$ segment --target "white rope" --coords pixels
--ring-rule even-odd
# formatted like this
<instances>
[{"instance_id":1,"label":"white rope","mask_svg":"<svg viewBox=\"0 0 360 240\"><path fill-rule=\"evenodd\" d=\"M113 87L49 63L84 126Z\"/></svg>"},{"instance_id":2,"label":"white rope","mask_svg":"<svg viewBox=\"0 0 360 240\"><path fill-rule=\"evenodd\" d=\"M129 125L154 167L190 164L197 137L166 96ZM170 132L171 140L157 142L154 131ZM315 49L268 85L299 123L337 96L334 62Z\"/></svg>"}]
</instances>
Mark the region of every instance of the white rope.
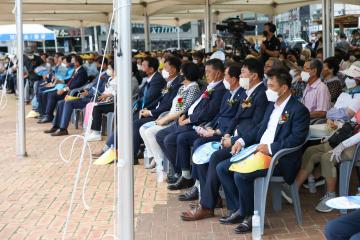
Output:
<instances>
[{"instance_id":1,"label":"white rope","mask_svg":"<svg viewBox=\"0 0 360 240\"><path fill-rule=\"evenodd\" d=\"M84 182L82 194L82 199L84 207L88 210L89 208L85 200L85 192L87 180L88 175L91 168L92 160L91 152L90 147L85 137L78 135L73 135L63 140L61 144L60 143L61 147L63 143L71 137L75 138L72 145L72 150L75 144L78 139L82 139L83 140L83 144L79 162L72 191L70 201L70 203L66 219L65 226L63 232L62 239L64 240L66 235L67 230L70 220L73 204L73 203L76 193L77 186L80 178L81 169L84 161L84 155L87 148L89 151L89 156L90 158L89 163L89 167ZM63 156L61 152L61 149L59 149L60 153L60 155L63 161L68 163L72 160L70 158L68 159L63 158ZM72 152L71 150L70 156L72 156L73 150Z\"/></svg>"},{"instance_id":2,"label":"white rope","mask_svg":"<svg viewBox=\"0 0 360 240\"><path fill-rule=\"evenodd\" d=\"M77 186L80 178L81 169L84 161L85 152L88 148L89 156L89 164L83 185L82 190L82 202L86 210L89 210L90 208L85 199L85 194L89 175L92 165L92 158L91 149L87 139L91 128L92 120L92 110L91 112L89 121L85 132L85 136L77 135L72 135L66 138L60 143L59 148L59 153L61 160L66 163L70 163L74 150L75 145L78 140L82 140L82 149L78 166L73 187L71 194L69 207L62 236L62 239L64 240L66 235L71 216L73 204L76 193ZM99 73L102 73L103 69L104 62L108 47L114 16L115 9L114 8L112 15L110 23L109 31L106 42L105 49ZM63 150L63 145L72 139L74 138L71 146L70 155L68 159L64 157ZM94 103L96 102L96 98L98 91L100 80L101 74L99 74L95 92L93 102Z\"/></svg>"}]
</instances>

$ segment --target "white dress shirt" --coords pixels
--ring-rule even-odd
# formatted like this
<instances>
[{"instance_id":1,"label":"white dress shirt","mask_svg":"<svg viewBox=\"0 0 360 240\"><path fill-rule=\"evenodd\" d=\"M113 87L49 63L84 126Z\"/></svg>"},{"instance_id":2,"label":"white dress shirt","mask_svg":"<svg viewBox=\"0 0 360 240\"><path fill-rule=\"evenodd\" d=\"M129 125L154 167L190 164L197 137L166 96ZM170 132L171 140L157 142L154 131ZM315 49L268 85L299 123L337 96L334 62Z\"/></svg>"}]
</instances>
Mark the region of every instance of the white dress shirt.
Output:
<instances>
[{"instance_id":1,"label":"white dress shirt","mask_svg":"<svg viewBox=\"0 0 360 240\"><path fill-rule=\"evenodd\" d=\"M272 154L271 148L270 146L274 141L276 130L280 120L285 107L290 99L291 95L280 105L274 104L274 109L271 114L267 127L267 128L262 137L261 136L260 144L267 144L269 153ZM236 141L239 141L242 146L245 147L245 143L243 139L241 138Z\"/></svg>"},{"instance_id":2,"label":"white dress shirt","mask_svg":"<svg viewBox=\"0 0 360 240\"><path fill-rule=\"evenodd\" d=\"M156 73L155 71L151 76L146 79L147 83L150 83L152 79Z\"/></svg>"},{"instance_id":3,"label":"white dress shirt","mask_svg":"<svg viewBox=\"0 0 360 240\"><path fill-rule=\"evenodd\" d=\"M251 88L252 89L246 90L247 98L248 99L255 90L256 88L262 84L262 82L259 82L259 83Z\"/></svg>"},{"instance_id":4,"label":"white dress shirt","mask_svg":"<svg viewBox=\"0 0 360 240\"><path fill-rule=\"evenodd\" d=\"M231 100L234 98L234 97L236 93L240 88L240 86L238 87L232 91L230 91L231 95L230 101Z\"/></svg>"},{"instance_id":5,"label":"white dress shirt","mask_svg":"<svg viewBox=\"0 0 360 240\"><path fill-rule=\"evenodd\" d=\"M188 115L194 114L193 113L195 109L201 101L203 99L203 95L201 95L191 106L188 111ZM213 82L209 83L207 87L207 91L208 91L214 88L220 83L222 83L222 79L221 81Z\"/></svg>"}]
</instances>

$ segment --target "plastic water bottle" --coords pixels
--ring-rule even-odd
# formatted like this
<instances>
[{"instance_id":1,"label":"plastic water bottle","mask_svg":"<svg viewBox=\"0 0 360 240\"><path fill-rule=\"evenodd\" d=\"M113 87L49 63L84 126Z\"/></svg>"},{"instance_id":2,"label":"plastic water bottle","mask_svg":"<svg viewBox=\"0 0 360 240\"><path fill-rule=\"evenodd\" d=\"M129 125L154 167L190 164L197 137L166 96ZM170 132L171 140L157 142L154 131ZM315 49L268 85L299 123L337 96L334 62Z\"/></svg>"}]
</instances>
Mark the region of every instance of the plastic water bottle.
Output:
<instances>
[{"instance_id":1,"label":"plastic water bottle","mask_svg":"<svg viewBox=\"0 0 360 240\"><path fill-rule=\"evenodd\" d=\"M258 211L254 211L254 214L252 218L252 239L255 240L261 240L261 232L260 221L260 217L258 213Z\"/></svg>"},{"instance_id":2,"label":"plastic water bottle","mask_svg":"<svg viewBox=\"0 0 360 240\"><path fill-rule=\"evenodd\" d=\"M311 193L316 193L315 179L313 175L311 175L308 177L308 181L309 191Z\"/></svg>"},{"instance_id":3,"label":"plastic water bottle","mask_svg":"<svg viewBox=\"0 0 360 240\"><path fill-rule=\"evenodd\" d=\"M165 173L163 170L162 161L156 161L156 170L157 178L157 182L162 182L164 181Z\"/></svg>"},{"instance_id":4,"label":"plastic water bottle","mask_svg":"<svg viewBox=\"0 0 360 240\"><path fill-rule=\"evenodd\" d=\"M144 157L144 166L147 167L150 165L150 159L147 152L146 148L145 147L143 155Z\"/></svg>"}]
</instances>

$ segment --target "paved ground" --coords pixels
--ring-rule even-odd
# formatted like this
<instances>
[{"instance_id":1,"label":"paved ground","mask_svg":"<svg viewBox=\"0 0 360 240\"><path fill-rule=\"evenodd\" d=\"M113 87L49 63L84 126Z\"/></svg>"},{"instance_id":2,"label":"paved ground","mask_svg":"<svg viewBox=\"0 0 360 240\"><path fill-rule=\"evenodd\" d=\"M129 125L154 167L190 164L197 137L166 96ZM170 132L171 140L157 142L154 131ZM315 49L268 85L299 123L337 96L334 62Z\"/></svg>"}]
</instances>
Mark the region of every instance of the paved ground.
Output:
<instances>
[{"instance_id":1,"label":"paved ground","mask_svg":"<svg viewBox=\"0 0 360 240\"><path fill-rule=\"evenodd\" d=\"M27 119L27 158L17 159L16 154L15 98L9 95L9 104L0 114L0 240L7 239L60 239L69 205L69 200L77 165L77 158L80 146L77 147L71 163L67 165L59 159L58 146L63 137L57 138L41 133L50 126L36 124L34 119ZM142 166L137 166L135 170L135 188L136 240L149 239L159 240L192 239L202 240L223 239L251 239L250 235L242 236L233 234L233 226L224 226L217 223L217 218L191 223L179 220L179 213L188 208L187 204L176 201L177 193L168 193L165 184L156 184L155 175L144 170ZM114 177L112 164L107 166L93 166L89 176L89 181L85 197L90 206L90 210L85 210L81 202L81 187L78 188L71 219L66 239L113 239L108 234L113 233ZM328 220L337 216L337 212L326 214L316 213L313 209L322 193L313 195L303 191L301 195L304 222L301 227L296 224L292 208L289 204L284 204L283 211L276 213L267 208L267 222L264 239L323 239L322 229ZM91 144L93 152L101 148L102 142ZM80 129L75 131L71 126L70 133L81 133ZM224 210L220 209L215 213L218 218ZM83 184L85 171L83 173L79 187ZM83 170L88 167L88 161L85 161Z\"/></svg>"}]
</instances>

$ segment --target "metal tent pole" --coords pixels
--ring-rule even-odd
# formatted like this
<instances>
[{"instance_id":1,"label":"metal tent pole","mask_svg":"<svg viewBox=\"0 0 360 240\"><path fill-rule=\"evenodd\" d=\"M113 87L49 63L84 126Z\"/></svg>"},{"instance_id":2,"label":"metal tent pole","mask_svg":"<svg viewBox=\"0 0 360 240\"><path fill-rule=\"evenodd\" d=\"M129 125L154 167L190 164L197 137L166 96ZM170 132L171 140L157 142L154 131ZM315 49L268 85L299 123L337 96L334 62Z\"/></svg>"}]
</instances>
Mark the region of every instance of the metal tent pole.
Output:
<instances>
[{"instance_id":1,"label":"metal tent pole","mask_svg":"<svg viewBox=\"0 0 360 240\"><path fill-rule=\"evenodd\" d=\"M45 40L42 40L42 42L43 52L46 53L46 49Z\"/></svg>"},{"instance_id":2,"label":"metal tent pole","mask_svg":"<svg viewBox=\"0 0 360 240\"><path fill-rule=\"evenodd\" d=\"M333 34L334 30L334 0L322 0L322 17L323 15L322 22L322 33L323 49L323 53L324 59L334 55L334 50Z\"/></svg>"},{"instance_id":3,"label":"metal tent pole","mask_svg":"<svg viewBox=\"0 0 360 240\"><path fill-rule=\"evenodd\" d=\"M177 49L181 50L179 49L181 49L180 38L180 23L179 18L175 18L176 24L177 40Z\"/></svg>"},{"instance_id":4,"label":"metal tent pole","mask_svg":"<svg viewBox=\"0 0 360 240\"><path fill-rule=\"evenodd\" d=\"M81 38L81 52L84 53L85 51L85 36L83 24L83 23L82 19L80 22L81 22L80 32Z\"/></svg>"},{"instance_id":5,"label":"metal tent pole","mask_svg":"<svg viewBox=\"0 0 360 240\"><path fill-rule=\"evenodd\" d=\"M98 42L98 38L97 27L95 26L93 27L94 33L94 37L95 47L95 51L98 52L99 51Z\"/></svg>"},{"instance_id":6,"label":"metal tent pole","mask_svg":"<svg viewBox=\"0 0 360 240\"><path fill-rule=\"evenodd\" d=\"M54 34L54 38L55 48L55 52L58 52L58 48L57 37L55 33Z\"/></svg>"},{"instance_id":7,"label":"metal tent pole","mask_svg":"<svg viewBox=\"0 0 360 240\"><path fill-rule=\"evenodd\" d=\"M133 172L132 136L131 85L132 68L131 55L131 0L117 0L117 25L116 30L118 33L119 46L116 53L116 72L118 77L117 86L117 100L116 98L118 118L116 129L117 133L118 158L117 169L118 190L117 195L117 236L119 240L134 240L134 219Z\"/></svg>"},{"instance_id":8,"label":"metal tent pole","mask_svg":"<svg viewBox=\"0 0 360 240\"><path fill-rule=\"evenodd\" d=\"M143 2L142 4L144 8L144 33L145 47L145 51L151 51L151 47L150 32L149 15L148 15L146 2Z\"/></svg>"},{"instance_id":9,"label":"metal tent pole","mask_svg":"<svg viewBox=\"0 0 360 240\"><path fill-rule=\"evenodd\" d=\"M23 65L23 40L22 5L22 0L16 0L16 18L17 54L18 63L17 76L18 97L17 110L17 154L20 158L26 156L26 146L25 123L25 112L24 89Z\"/></svg>"},{"instance_id":10,"label":"metal tent pole","mask_svg":"<svg viewBox=\"0 0 360 240\"><path fill-rule=\"evenodd\" d=\"M206 52L210 52L211 50L211 9L210 0L205 0L205 17L204 21L205 25L205 50Z\"/></svg>"}]
</instances>

